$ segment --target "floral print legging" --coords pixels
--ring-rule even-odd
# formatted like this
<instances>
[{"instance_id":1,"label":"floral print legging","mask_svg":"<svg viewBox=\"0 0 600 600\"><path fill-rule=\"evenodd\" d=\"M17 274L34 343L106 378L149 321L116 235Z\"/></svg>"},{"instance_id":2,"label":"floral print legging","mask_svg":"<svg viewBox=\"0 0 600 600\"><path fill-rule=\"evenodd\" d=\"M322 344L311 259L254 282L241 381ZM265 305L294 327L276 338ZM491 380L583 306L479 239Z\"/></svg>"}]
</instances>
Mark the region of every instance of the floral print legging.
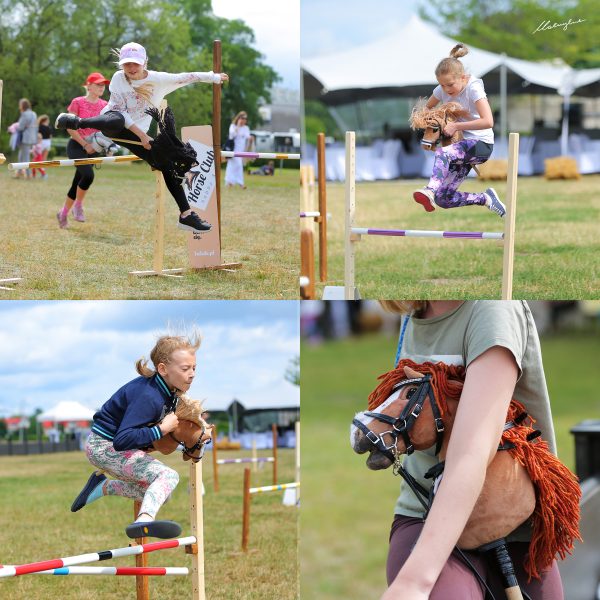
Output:
<instances>
[{"instance_id":1,"label":"floral print legging","mask_svg":"<svg viewBox=\"0 0 600 600\"><path fill-rule=\"evenodd\" d=\"M457 188L465 180L473 165L485 163L491 154L492 145L483 143L475 139L465 139L445 147L441 147L436 150L432 175L427 187L435 193L435 204L442 208L452 208L470 205L485 205L485 197L483 193L476 193L458 192Z\"/></svg>"},{"instance_id":2,"label":"floral print legging","mask_svg":"<svg viewBox=\"0 0 600 600\"><path fill-rule=\"evenodd\" d=\"M105 494L127 497L141 502L140 514L145 513L155 518L159 509L169 497L179 481L179 474L142 450L115 451L112 442L101 437L91 432L86 445L86 454L90 463L115 478L107 480L105 487Z\"/></svg>"}]
</instances>

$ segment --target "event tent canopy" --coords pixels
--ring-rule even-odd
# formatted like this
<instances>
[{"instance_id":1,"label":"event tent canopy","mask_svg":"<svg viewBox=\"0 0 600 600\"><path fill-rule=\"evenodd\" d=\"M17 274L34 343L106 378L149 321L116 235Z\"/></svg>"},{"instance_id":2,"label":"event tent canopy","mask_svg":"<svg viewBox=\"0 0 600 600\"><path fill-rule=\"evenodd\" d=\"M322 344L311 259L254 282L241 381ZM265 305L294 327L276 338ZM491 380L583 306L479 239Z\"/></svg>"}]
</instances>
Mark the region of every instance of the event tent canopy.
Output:
<instances>
[{"instance_id":1,"label":"event tent canopy","mask_svg":"<svg viewBox=\"0 0 600 600\"><path fill-rule=\"evenodd\" d=\"M348 50L301 60L304 73L304 92L306 98L319 98L331 106L369 98L403 96L413 97L430 95L437 83L434 72L439 61L446 56L457 41L441 34L433 27L414 14L402 28L390 35ZM469 46L469 54L461 59L468 72L484 79L486 90L489 94L500 94L502 85L501 72L506 69L506 93L545 94L549 93L593 95L597 94L600 80L600 69L589 69L576 72L566 65L555 65L518 59ZM571 90L566 87L569 77L573 77Z\"/></svg>"},{"instance_id":2,"label":"event tent canopy","mask_svg":"<svg viewBox=\"0 0 600 600\"><path fill-rule=\"evenodd\" d=\"M62 401L50 409L37 415L37 421L40 422L50 421L57 422L82 421L91 421L95 412L94 410L90 409L79 403L74 401Z\"/></svg>"}]
</instances>

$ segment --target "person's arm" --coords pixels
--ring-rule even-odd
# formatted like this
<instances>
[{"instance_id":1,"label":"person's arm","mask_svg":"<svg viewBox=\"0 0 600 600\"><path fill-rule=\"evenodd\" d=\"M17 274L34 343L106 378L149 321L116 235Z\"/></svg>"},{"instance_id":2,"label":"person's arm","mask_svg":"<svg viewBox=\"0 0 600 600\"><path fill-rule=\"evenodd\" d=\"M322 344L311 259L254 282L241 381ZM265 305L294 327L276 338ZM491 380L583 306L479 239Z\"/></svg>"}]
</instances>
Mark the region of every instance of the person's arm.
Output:
<instances>
[{"instance_id":1,"label":"person's arm","mask_svg":"<svg viewBox=\"0 0 600 600\"><path fill-rule=\"evenodd\" d=\"M125 412L113 439L114 450L121 451L147 447L177 427L178 420L174 413L165 416L162 422L149 426L148 423L154 423L158 419L160 412L152 394L141 394L129 398Z\"/></svg>"},{"instance_id":2,"label":"person's arm","mask_svg":"<svg viewBox=\"0 0 600 600\"><path fill-rule=\"evenodd\" d=\"M461 122L457 121L449 123L444 127L444 134L451 136L457 131L474 130L488 129L493 127L494 123L492 111L487 98L484 97L474 103L481 118L470 121Z\"/></svg>"},{"instance_id":3,"label":"person's arm","mask_svg":"<svg viewBox=\"0 0 600 600\"><path fill-rule=\"evenodd\" d=\"M475 359L467 368L464 386L458 408L447 452L444 474L421 534L410 555L395 579L383 596L381 600L426 600L459 538L462 533L481 491L488 466L495 456L510 402L518 376L518 366L512 353L504 347L494 346Z\"/></svg>"},{"instance_id":4,"label":"person's arm","mask_svg":"<svg viewBox=\"0 0 600 600\"><path fill-rule=\"evenodd\" d=\"M147 135L147 133L141 130L137 125L133 124L127 128L136 135L138 136L142 144L145 149L150 150L151 148L150 142L154 139Z\"/></svg>"},{"instance_id":5,"label":"person's arm","mask_svg":"<svg viewBox=\"0 0 600 600\"><path fill-rule=\"evenodd\" d=\"M84 139L80 134L78 130L66 129L67 132L73 140L80 144L87 154L91 155L96 152L93 146Z\"/></svg>"},{"instance_id":6,"label":"person's arm","mask_svg":"<svg viewBox=\"0 0 600 600\"><path fill-rule=\"evenodd\" d=\"M433 95L428 99L426 106L426 108L430 109L434 108L438 103L439 105L440 100Z\"/></svg>"},{"instance_id":7,"label":"person's arm","mask_svg":"<svg viewBox=\"0 0 600 600\"><path fill-rule=\"evenodd\" d=\"M199 83L222 84L230 79L227 73L216 73L210 71L208 72L170 73L162 72L155 72L158 83L161 89L161 96L165 96L177 89L192 84Z\"/></svg>"}]
</instances>

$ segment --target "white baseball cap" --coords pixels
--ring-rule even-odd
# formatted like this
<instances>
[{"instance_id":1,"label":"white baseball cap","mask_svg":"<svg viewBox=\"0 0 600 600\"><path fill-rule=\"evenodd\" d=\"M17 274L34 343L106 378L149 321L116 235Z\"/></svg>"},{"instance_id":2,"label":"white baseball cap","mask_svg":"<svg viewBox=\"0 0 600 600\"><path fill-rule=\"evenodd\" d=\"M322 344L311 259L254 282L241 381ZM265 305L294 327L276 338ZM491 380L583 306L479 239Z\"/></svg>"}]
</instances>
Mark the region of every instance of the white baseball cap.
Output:
<instances>
[{"instance_id":1,"label":"white baseball cap","mask_svg":"<svg viewBox=\"0 0 600 600\"><path fill-rule=\"evenodd\" d=\"M134 42L130 42L121 47L119 54L119 66L130 62L142 65L146 64L147 57L145 48L139 44Z\"/></svg>"}]
</instances>

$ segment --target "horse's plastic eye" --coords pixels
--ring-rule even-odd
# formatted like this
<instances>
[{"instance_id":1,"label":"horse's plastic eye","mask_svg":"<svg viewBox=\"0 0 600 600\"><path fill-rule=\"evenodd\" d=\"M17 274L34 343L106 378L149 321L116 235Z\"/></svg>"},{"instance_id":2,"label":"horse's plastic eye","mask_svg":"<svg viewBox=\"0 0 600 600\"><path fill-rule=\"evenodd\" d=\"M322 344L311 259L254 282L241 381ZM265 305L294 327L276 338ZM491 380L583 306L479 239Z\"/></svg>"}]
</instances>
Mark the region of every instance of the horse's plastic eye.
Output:
<instances>
[{"instance_id":1,"label":"horse's plastic eye","mask_svg":"<svg viewBox=\"0 0 600 600\"><path fill-rule=\"evenodd\" d=\"M409 399L413 396L414 392L418 389L415 387L413 387L409 389L407 393L407 399Z\"/></svg>"}]
</instances>

